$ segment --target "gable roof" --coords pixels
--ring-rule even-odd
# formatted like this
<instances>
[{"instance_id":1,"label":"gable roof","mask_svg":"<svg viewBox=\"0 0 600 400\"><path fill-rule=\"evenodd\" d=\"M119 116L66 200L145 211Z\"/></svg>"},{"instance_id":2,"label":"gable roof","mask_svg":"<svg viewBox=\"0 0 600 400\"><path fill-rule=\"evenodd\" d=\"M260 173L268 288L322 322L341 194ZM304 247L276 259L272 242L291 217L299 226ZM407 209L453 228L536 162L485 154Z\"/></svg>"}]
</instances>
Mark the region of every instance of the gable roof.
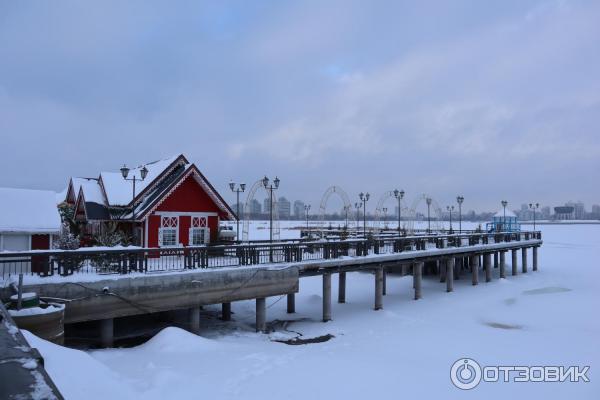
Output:
<instances>
[{"instance_id":1,"label":"gable roof","mask_svg":"<svg viewBox=\"0 0 600 400\"><path fill-rule=\"evenodd\" d=\"M503 218L504 216L504 211L505 210L501 209L494 215L494 217L498 218ZM516 214L512 211L507 209L506 212L506 217L515 217L516 219Z\"/></svg>"},{"instance_id":2,"label":"gable roof","mask_svg":"<svg viewBox=\"0 0 600 400\"><path fill-rule=\"evenodd\" d=\"M141 181L141 172L142 166L131 169L128 176L128 180L124 180L120 172L101 172L99 180L104 192L106 196L108 206L129 206L133 200L133 180L134 175L136 179L136 202L144 196L148 190L150 190L167 174L180 165L188 164L187 159L182 155L178 155L169 158L144 164L148 171L146 178Z\"/></svg>"},{"instance_id":3,"label":"gable roof","mask_svg":"<svg viewBox=\"0 0 600 400\"><path fill-rule=\"evenodd\" d=\"M194 164L189 164L184 167L181 172L173 176L169 183L158 188L156 192L149 196L136 206L136 215L140 220L153 211L191 175L222 212L226 215L228 220L236 220L237 216L216 190ZM130 213L122 218L132 218Z\"/></svg>"},{"instance_id":4,"label":"gable roof","mask_svg":"<svg viewBox=\"0 0 600 400\"><path fill-rule=\"evenodd\" d=\"M56 204L56 193L52 191L24 189L0 188L0 232L41 233L59 233L61 228L61 219Z\"/></svg>"}]
</instances>

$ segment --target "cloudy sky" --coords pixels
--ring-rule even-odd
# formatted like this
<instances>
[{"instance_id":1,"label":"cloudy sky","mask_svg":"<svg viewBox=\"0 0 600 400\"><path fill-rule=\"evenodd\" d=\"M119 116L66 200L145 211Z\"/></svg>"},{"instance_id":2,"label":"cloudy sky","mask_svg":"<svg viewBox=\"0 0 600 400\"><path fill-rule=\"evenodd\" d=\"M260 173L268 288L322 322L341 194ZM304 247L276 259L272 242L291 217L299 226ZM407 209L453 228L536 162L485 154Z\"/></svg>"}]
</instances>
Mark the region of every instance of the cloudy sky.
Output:
<instances>
[{"instance_id":1,"label":"cloudy sky","mask_svg":"<svg viewBox=\"0 0 600 400\"><path fill-rule=\"evenodd\" d=\"M265 174L282 178L280 193L291 199L303 199L317 206L324 190L333 184L343 187L354 200L359 191L370 191L375 199L395 187L406 190L408 200L427 192L443 206L462 193L468 208L494 211L502 198L516 206L532 200L553 206L571 199L600 204L600 1L354 1L350 0L293 2L269 1L210 2L188 1L0 1L0 186L62 190L69 176L96 176L100 170L117 170L123 162L133 165L181 153L197 164L229 201L233 199L226 186L230 178L250 184Z\"/></svg>"}]
</instances>

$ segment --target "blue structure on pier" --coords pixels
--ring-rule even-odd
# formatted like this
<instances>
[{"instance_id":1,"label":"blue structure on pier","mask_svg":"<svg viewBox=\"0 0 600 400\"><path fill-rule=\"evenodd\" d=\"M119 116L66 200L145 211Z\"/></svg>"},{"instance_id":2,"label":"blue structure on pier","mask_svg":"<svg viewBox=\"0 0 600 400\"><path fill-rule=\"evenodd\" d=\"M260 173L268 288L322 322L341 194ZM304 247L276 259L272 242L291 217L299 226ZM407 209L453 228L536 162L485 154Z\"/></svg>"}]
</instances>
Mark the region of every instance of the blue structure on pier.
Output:
<instances>
[{"instance_id":1,"label":"blue structure on pier","mask_svg":"<svg viewBox=\"0 0 600 400\"><path fill-rule=\"evenodd\" d=\"M500 210L493 216L492 221L486 224L486 228L487 232L516 232L521 230L520 225L517 220L517 216L512 211L508 210Z\"/></svg>"}]
</instances>

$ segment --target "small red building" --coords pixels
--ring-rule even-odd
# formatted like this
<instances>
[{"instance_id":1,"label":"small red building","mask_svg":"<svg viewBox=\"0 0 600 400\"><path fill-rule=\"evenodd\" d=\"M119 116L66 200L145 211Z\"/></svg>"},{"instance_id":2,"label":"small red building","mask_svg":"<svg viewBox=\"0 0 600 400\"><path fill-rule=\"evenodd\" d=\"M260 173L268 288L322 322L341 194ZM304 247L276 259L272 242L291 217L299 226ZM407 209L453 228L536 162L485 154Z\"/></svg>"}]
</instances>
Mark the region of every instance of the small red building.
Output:
<instances>
[{"instance_id":1,"label":"small red building","mask_svg":"<svg viewBox=\"0 0 600 400\"><path fill-rule=\"evenodd\" d=\"M90 237L109 231L119 230L137 238L137 244L146 247L170 247L208 244L219 240L219 225L221 220L235 220L237 217L220 195L194 164L189 163L183 155L153 162L129 171L128 180L124 179L121 172L103 172L96 178L70 178L64 201L73 205L75 221L80 225L82 234ZM147 172L145 179L141 180L144 166ZM135 175L135 198L133 198L133 180Z\"/></svg>"}]
</instances>

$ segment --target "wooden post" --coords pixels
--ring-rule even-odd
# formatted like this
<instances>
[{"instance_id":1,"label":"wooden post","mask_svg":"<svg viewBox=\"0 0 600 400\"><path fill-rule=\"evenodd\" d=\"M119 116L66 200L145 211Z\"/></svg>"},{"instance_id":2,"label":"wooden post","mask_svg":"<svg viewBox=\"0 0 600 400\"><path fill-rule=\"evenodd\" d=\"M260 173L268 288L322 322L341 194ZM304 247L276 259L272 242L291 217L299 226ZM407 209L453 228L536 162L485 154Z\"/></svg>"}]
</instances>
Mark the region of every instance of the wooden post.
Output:
<instances>
[{"instance_id":1,"label":"wooden post","mask_svg":"<svg viewBox=\"0 0 600 400\"><path fill-rule=\"evenodd\" d=\"M533 271L537 271L538 269L538 248L537 246L532 248L532 267Z\"/></svg>"},{"instance_id":2,"label":"wooden post","mask_svg":"<svg viewBox=\"0 0 600 400\"><path fill-rule=\"evenodd\" d=\"M505 274L506 266L506 262L505 258L506 252L504 251L500 251L500 278L506 278Z\"/></svg>"},{"instance_id":3,"label":"wooden post","mask_svg":"<svg viewBox=\"0 0 600 400\"><path fill-rule=\"evenodd\" d=\"M446 280L447 292L451 292L453 291L454 269L455 259L452 257L446 260Z\"/></svg>"},{"instance_id":4,"label":"wooden post","mask_svg":"<svg viewBox=\"0 0 600 400\"><path fill-rule=\"evenodd\" d=\"M522 271L523 273L527 273L527 248L525 247L523 248L522 249Z\"/></svg>"},{"instance_id":5,"label":"wooden post","mask_svg":"<svg viewBox=\"0 0 600 400\"><path fill-rule=\"evenodd\" d=\"M287 295L287 313L295 313L295 293L290 293L288 294Z\"/></svg>"},{"instance_id":6,"label":"wooden post","mask_svg":"<svg viewBox=\"0 0 600 400\"><path fill-rule=\"evenodd\" d=\"M491 253L486 253L483 255L484 259L484 266L485 270L486 282L490 282L491 280L491 269L492 257Z\"/></svg>"},{"instance_id":7,"label":"wooden post","mask_svg":"<svg viewBox=\"0 0 600 400\"><path fill-rule=\"evenodd\" d=\"M462 257L458 257L454 259L455 272L454 276L456 277L453 279L459 280L462 268L462 264L464 259Z\"/></svg>"},{"instance_id":8,"label":"wooden post","mask_svg":"<svg viewBox=\"0 0 600 400\"><path fill-rule=\"evenodd\" d=\"M384 275L384 271L382 266L375 268L375 304L374 309L379 310L383 308L383 297Z\"/></svg>"},{"instance_id":9,"label":"wooden post","mask_svg":"<svg viewBox=\"0 0 600 400\"><path fill-rule=\"evenodd\" d=\"M499 259L498 252L496 252L492 253L494 254L494 259L493 257L494 263L494 268L498 268L499 264Z\"/></svg>"},{"instance_id":10,"label":"wooden post","mask_svg":"<svg viewBox=\"0 0 600 400\"><path fill-rule=\"evenodd\" d=\"M331 273L327 272L323 274L323 322L331 321Z\"/></svg>"},{"instance_id":11,"label":"wooden post","mask_svg":"<svg viewBox=\"0 0 600 400\"><path fill-rule=\"evenodd\" d=\"M345 303L346 301L346 272L341 272L337 275L339 275L338 296L338 303Z\"/></svg>"},{"instance_id":12,"label":"wooden post","mask_svg":"<svg viewBox=\"0 0 600 400\"><path fill-rule=\"evenodd\" d=\"M387 273L385 267L382 267L382 294L384 297L387 293Z\"/></svg>"},{"instance_id":13,"label":"wooden post","mask_svg":"<svg viewBox=\"0 0 600 400\"><path fill-rule=\"evenodd\" d=\"M517 249L512 249L512 275L515 276L517 275Z\"/></svg>"},{"instance_id":14,"label":"wooden post","mask_svg":"<svg viewBox=\"0 0 600 400\"><path fill-rule=\"evenodd\" d=\"M479 255L475 255L471 257L471 261L472 281L472 285L478 285L479 275Z\"/></svg>"},{"instance_id":15,"label":"wooden post","mask_svg":"<svg viewBox=\"0 0 600 400\"><path fill-rule=\"evenodd\" d=\"M415 262L413 265L413 285L415 292L415 294L414 299L417 300L422 298L421 287L422 276L422 272L424 264L423 262Z\"/></svg>"}]
</instances>

